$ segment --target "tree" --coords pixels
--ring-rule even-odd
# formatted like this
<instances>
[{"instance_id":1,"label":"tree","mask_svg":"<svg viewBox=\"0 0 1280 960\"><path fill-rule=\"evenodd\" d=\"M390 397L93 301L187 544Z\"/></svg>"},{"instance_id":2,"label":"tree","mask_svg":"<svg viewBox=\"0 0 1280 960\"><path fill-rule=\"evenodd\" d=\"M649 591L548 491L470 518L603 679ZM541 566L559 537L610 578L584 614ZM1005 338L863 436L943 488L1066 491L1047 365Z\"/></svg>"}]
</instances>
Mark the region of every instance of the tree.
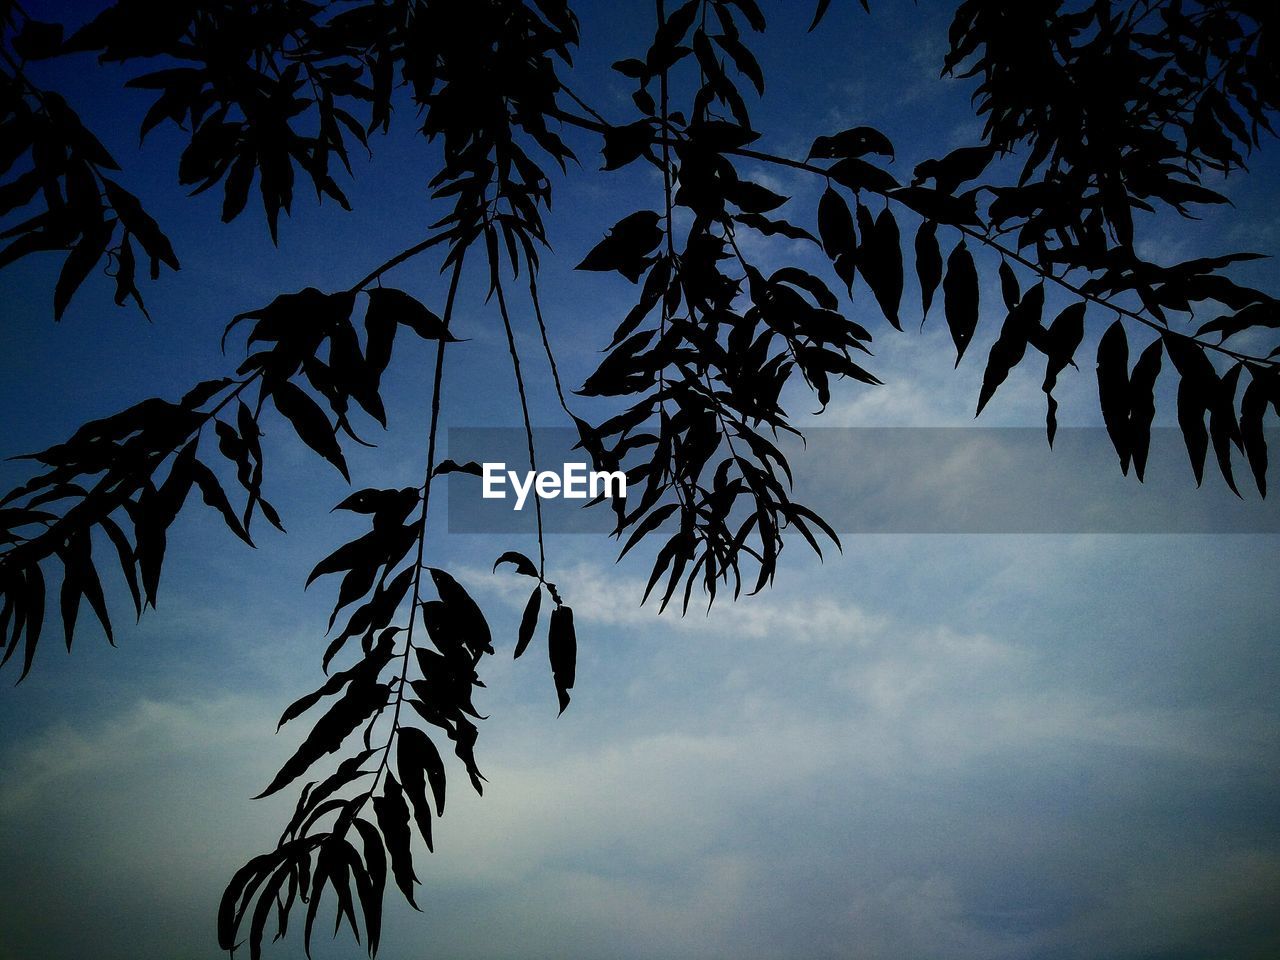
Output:
<instances>
[{"instance_id":1,"label":"tree","mask_svg":"<svg viewBox=\"0 0 1280 960\"><path fill-rule=\"evenodd\" d=\"M309 579L340 575L320 687L284 710L282 726L315 709L313 725L263 796L310 776L276 848L250 860L230 881L217 918L220 944L258 956L273 913L280 933L300 903L308 942L324 890L374 954L387 876L414 903L413 831L427 843L445 804L446 763L428 731L445 735L475 790L482 790L473 690L494 642L480 606L428 550L424 531L437 479L480 469L437 457L442 378L464 270L481 270L518 387L531 469L538 463L512 298L527 302L557 395L597 470L623 470L636 497L611 501L622 551L658 542L647 592L661 607L767 587L791 529L818 553L836 531L790 494L791 469L776 439L800 431L779 403L785 386L801 383L826 407L835 381L879 382L868 366L871 332L848 316L855 287L865 287L892 328L916 314L905 267L913 263L924 320L939 302L960 363L980 321L980 250L995 255L1005 314L985 365L977 413L1028 354L1044 355L1048 443L1056 432L1055 382L1096 326L1100 410L1123 470L1144 477L1158 376L1177 380L1177 417L1198 483L1212 445L1219 472L1234 491L1233 450L1242 453L1263 495L1268 462L1264 423L1280 411L1280 375L1266 332L1280 326L1278 300L1227 276L1245 252L1163 266L1139 255L1142 216L1226 202L1218 182L1265 142L1280 98L1279 15L1267 1L966 0L956 7L942 72L971 83L984 139L919 163L905 183L888 168L895 147L882 132L860 125L817 138L804 158L766 152L748 105L766 86L749 43L767 24L754 0L655 1L653 36L613 68L634 83L634 115L608 117L572 88L568 69L579 40L576 16L562 0L354 0L335 4L118 1L73 32L31 17L18 3L0 2L4 33L0 213L9 219L0 266L34 255L65 254L52 298L55 321L96 268L115 277L115 303L145 309L139 250L153 279L180 263L160 224L125 186L128 177L64 98L32 79L39 61L88 53L132 66L128 86L156 92L140 133L171 123L184 132L177 181L195 192L221 190L224 222L246 213L255 184L273 241L299 182L347 208L339 178L410 106L418 111L433 197L446 212L417 243L339 289L290 291L230 319L223 344L245 333L245 358L228 377L197 383L177 401L152 399L82 427L63 443L29 456L38 469L0 504L3 662L21 656L20 676L30 672L46 618L46 582L59 577L59 614L68 648L85 600L110 640L113 626L97 559L112 551L137 614L156 604L169 527L195 491L250 546L254 520L285 529L265 492L264 421L282 422L344 477L361 415L386 425L380 383L399 342L412 335L435 344L423 478L416 486L359 489L337 506L367 518L367 532L320 560ZM577 157L557 132L569 126L598 136L605 174L638 163L659 171L662 188L607 230L577 267L621 274L639 289L596 371L570 399L561 384L536 282L548 239L542 217ZM569 705L577 651L573 611L548 572L539 514L538 557L508 551L496 559L534 582L513 651L519 658L543 623L561 711ZM747 163L800 170L824 185L816 211L777 213L789 199L741 173ZM830 262L827 276L793 262L767 267L744 251L743 234L810 244ZM442 271L437 309L383 282L405 265ZM811 30L825 29L831 0L817 0ZM1045 313L1050 289L1072 301L1053 317ZM1187 320L1205 303L1214 319ZM915 231L907 256L901 227Z\"/></svg>"}]
</instances>

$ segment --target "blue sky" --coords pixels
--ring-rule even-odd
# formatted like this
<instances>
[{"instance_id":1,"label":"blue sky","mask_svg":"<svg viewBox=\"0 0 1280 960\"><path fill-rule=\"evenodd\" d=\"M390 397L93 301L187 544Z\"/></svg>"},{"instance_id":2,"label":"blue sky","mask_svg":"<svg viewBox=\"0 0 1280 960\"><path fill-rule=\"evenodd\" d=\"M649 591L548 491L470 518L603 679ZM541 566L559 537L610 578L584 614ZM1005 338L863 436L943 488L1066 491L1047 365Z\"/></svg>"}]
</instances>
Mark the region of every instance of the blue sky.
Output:
<instances>
[{"instance_id":1,"label":"blue sky","mask_svg":"<svg viewBox=\"0 0 1280 960\"><path fill-rule=\"evenodd\" d=\"M1280 823L1274 798L1280 771L1277 537L1260 534L857 535L822 565L795 546L784 555L777 586L758 597L679 618L639 608L646 557L613 564L613 544L584 534L551 537L548 563L579 621L580 667L572 707L558 718L544 647L510 662L525 581L487 571L502 550L531 547L517 536L452 534L437 516L429 549L482 599L501 645L486 677L478 758L490 782L482 799L466 792L458 769L433 855L420 857L423 916L388 897L384 958L780 958L1133 960L1272 957L1280 943ZM280 427L269 436L267 486L291 531L247 551L206 511L187 511L174 529L158 609L110 647L85 624L70 658L50 639L28 681L0 696L0 959L214 957L213 908L230 872L273 841L294 797L253 801L301 732L271 733L283 705L317 685L330 586L301 587L312 564L358 528L327 511L348 488ZM107 280L86 283L62 324L54 326L48 299L57 263L31 259L0 273L6 344L0 360L1 455L47 447L89 418L226 371L216 339L229 316L306 285L342 288L421 235L432 214L408 114L349 187L355 214L299 199L275 250L254 212L222 227L214 195L187 202L175 187L169 130L136 149L137 116L147 103L72 63L52 74L130 172L126 180L170 231L184 269L144 289L155 323L110 305ZM884 3L867 19L853 3L836 4L819 34L807 36L808 4L770 4L771 32L758 49L771 86L755 115L771 150L801 156L815 135L869 122L891 134L903 170L972 136L964 85L937 82L947 3ZM570 270L618 216L660 202L660 183L642 168L600 175L592 138L568 132L584 163L559 182L542 287L554 344L569 384L589 375L634 291L625 281ZM970 425L986 351L1001 319L989 310L959 371L939 317L918 333L896 334L871 313L865 289L853 315L874 331L879 389L846 384L816 425L917 427ZM517 411L500 322L470 283L446 380L446 426L516 425ZM1275 160L1259 156L1253 175L1228 182L1235 205L1194 223L1150 222L1145 243L1161 261L1242 248L1278 253ZM386 381L392 424L375 451L351 454L358 485L413 484L421 474L431 351L402 343ZM585 43L571 81L608 117L630 119L627 85L606 68L644 44L649 4L580 4ZM1017 370L981 418L984 426L1042 425L1040 370ZM1091 362L1060 378L1061 423L1098 426ZM818 192L801 178L767 174L799 220L811 216ZM438 305L444 294L433 267L405 267L393 281ZM538 424L563 424L542 371L530 387ZM833 462L799 456L794 465L826 490L841 488ZM1239 275L1274 290L1275 266L1264 261ZM1172 450L1169 483L1190 489L1189 468ZM968 464L963 487L982 497L984 463ZM357 956L345 933L319 957ZM1062 459L1064 483L1098 467ZM1214 477L1202 493L1231 510ZM21 464L4 463L0 479L19 481ZM267 956L302 956L292 939Z\"/></svg>"}]
</instances>

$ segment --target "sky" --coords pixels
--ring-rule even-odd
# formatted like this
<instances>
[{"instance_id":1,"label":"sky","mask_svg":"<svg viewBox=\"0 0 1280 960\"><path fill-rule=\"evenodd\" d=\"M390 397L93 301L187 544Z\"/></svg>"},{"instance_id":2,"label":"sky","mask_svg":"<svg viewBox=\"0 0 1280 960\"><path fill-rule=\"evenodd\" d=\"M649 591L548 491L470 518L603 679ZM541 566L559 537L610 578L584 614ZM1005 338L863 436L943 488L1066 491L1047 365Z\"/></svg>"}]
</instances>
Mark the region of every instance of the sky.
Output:
<instances>
[{"instance_id":1,"label":"sky","mask_svg":"<svg viewBox=\"0 0 1280 960\"><path fill-rule=\"evenodd\" d=\"M935 466L796 452L799 481L838 510L842 499L876 504L876 530L849 519L842 553L784 552L776 584L761 595L681 617L640 607L646 556L615 562L616 544L597 534L557 534L548 543L549 572L574 608L579 634L578 676L571 707L559 718L544 645L510 659L527 583L510 573L489 573L504 549L532 549L528 535L466 532L461 517L433 518L430 553L480 599L495 630L477 756L488 781L483 798L455 766L434 854L419 849L420 915L389 893L381 957L493 959L1258 960L1280 954L1280 560L1275 504L1235 504L1215 475L1197 492L1172 430L1158 434L1150 489L1118 477L1117 465L1093 454L1053 453L1043 487L1009 466L1044 415L1039 369L1017 369L978 422ZM158 609L133 627L122 612L115 650L85 622L68 657L55 640L43 644L32 676L0 686L0 960L214 958L217 897L237 866L273 844L295 796L251 801L295 746L300 730L273 733L281 709L319 683L331 585L302 590L315 560L360 531L329 510L348 490L341 479L280 429L268 434L268 489L289 533L247 550L206 510L186 510L172 532ZM50 319L55 262L31 258L0 272L0 456L43 449L82 423L149 396L177 397L194 380L220 375L237 361L216 349L229 317L287 290L344 287L422 235L428 176L407 110L349 186L355 213L299 200L273 249L259 213L220 225L216 195L187 200L175 186L172 131L158 131L140 151L135 129L147 102L78 62L49 72L128 170L128 185L170 230L181 272L144 290L154 323L112 307L108 281L94 277L58 326ZM937 81L948 5L836 3L819 33L807 36L808 4L770 4L771 33L757 46L770 89L753 114L778 153L802 156L813 136L869 122L892 136L900 169L969 141L966 87ZM557 184L543 305L567 383L590 373L634 292L626 280L573 272L604 229L637 205L657 206L661 183L638 167L598 174L598 144L575 130L565 136L583 159ZM821 418L811 397L789 403L806 427L971 429L982 361L1000 324L985 307L976 343L954 371L950 338L938 319L898 335L871 312L865 292L851 314L875 333L877 388L842 383ZM443 424L456 429L519 424L505 341L476 277L467 282L450 353ZM1244 248L1280 253L1274 210L1280 174L1272 155L1226 185L1235 205L1194 222L1146 223L1144 244L1163 261ZM360 486L416 484L422 470L430 349L402 342L385 381L391 425L377 449L351 453ZM649 4L581 2L584 45L571 77L606 116L629 120L628 88L608 63L637 53L648 29ZM1044 525L1013 534L990 522L993 492L1060 517L1063 497L1106 518L1152 509L1149 523ZM1080 428L1081 451L1100 436L1091 362L1065 372L1058 393L1064 427ZM913 523L923 502L979 511L962 533L928 532ZM531 399L539 426L564 427L545 371L531 367ZM394 282L437 305L444 289L431 266L402 268ZM768 172L798 218L813 217L812 182ZM320 938L318 959L361 954L347 933ZM1237 276L1274 290L1275 267L1264 261ZM267 948L268 957L300 958L296 937ZM6 488L23 477L20 463L0 464Z\"/></svg>"}]
</instances>

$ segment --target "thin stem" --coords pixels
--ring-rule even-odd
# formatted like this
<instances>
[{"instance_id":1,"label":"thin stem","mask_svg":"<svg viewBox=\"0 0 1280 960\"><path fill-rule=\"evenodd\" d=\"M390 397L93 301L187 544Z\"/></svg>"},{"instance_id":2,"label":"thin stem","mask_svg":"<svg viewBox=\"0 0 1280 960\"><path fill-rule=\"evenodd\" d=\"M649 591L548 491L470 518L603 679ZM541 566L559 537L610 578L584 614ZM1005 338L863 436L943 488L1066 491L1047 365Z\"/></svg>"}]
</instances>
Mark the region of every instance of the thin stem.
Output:
<instances>
[{"instance_id":1,"label":"thin stem","mask_svg":"<svg viewBox=\"0 0 1280 960\"><path fill-rule=\"evenodd\" d=\"M549 363L556 392L562 408L572 419L573 415L568 405L566 399L554 354L551 347L547 330L540 308L540 299L536 279L536 272L531 264L527 264L531 298L544 349Z\"/></svg>"},{"instance_id":2,"label":"thin stem","mask_svg":"<svg viewBox=\"0 0 1280 960\"><path fill-rule=\"evenodd\" d=\"M526 437L530 470L536 475L537 471L534 439L524 381L518 351L510 318L505 299L503 285L500 278L494 288L506 335L518 392ZM545 581L545 550L543 521L541 507L541 497L534 495L534 499L539 557L538 571L540 579Z\"/></svg>"},{"instance_id":3,"label":"thin stem","mask_svg":"<svg viewBox=\"0 0 1280 960\"><path fill-rule=\"evenodd\" d=\"M361 290L395 267L420 254L446 238L447 234L438 234L422 241L409 248L400 252L376 268L349 289L348 293L354 293Z\"/></svg>"},{"instance_id":4,"label":"thin stem","mask_svg":"<svg viewBox=\"0 0 1280 960\"><path fill-rule=\"evenodd\" d=\"M413 638L419 614L421 579L432 478L436 462L436 451L445 354L448 340L442 335L438 342L433 379L432 401L424 482L422 486L422 503L418 526L409 624L395 696L391 726L381 759L369 789L358 802L355 808L357 813L376 791L383 774L388 768L390 752L400 728L400 717L406 696L407 679L411 654L415 648ZM465 248L454 264L442 320L445 335L448 332L465 255Z\"/></svg>"},{"instance_id":5,"label":"thin stem","mask_svg":"<svg viewBox=\"0 0 1280 960\"><path fill-rule=\"evenodd\" d=\"M565 94L579 106L583 110L599 122L607 125L607 121L604 116L597 111L581 98L570 88L565 84L561 82L561 88Z\"/></svg>"}]
</instances>

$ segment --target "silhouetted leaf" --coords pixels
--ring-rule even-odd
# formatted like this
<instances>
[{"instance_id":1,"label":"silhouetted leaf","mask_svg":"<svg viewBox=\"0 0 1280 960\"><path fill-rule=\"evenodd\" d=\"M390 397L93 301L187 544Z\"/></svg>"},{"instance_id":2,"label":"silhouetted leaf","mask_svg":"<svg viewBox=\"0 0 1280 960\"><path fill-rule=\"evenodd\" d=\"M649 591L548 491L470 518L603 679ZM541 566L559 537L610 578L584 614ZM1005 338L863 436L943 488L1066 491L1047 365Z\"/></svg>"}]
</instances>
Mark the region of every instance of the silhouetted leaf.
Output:
<instances>
[{"instance_id":1,"label":"silhouetted leaf","mask_svg":"<svg viewBox=\"0 0 1280 960\"><path fill-rule=\"evenodd\" d=\"M414 818L420 834L429 850L433 850L431 816L431 810L426 797L426 788L429 780L436 803L438 815L442 814L444 806L445 773L442 759L435 745L426 734L416 728L405 726L399 730L397 749L397 766L404 791L411 804Z\"/></svg>"},{"instance_id":2,"label":"silhouetted leaf","mask_svg":"<svg viewBox=\"0 0 1280 960\"><path fill-rule=\"evenodd\" d=\"M539 576L537 567L529 558L516 551L508 551L500 556L494 565L494 572L501 563L511 563L516 569L516 573L535 578Z\"/></svg>"},{"instance_id":3,"label":"silhouetted leaf","mask_svg":"<svg viewBox=\"0 0 1280 960\"><path fill-rule=\"evenodd\" d=\"M820 136L813 143L808 153L809 158L828 158L835 159L858 158L868 154L875 154L892 158L895 152L891 142L883 133L869 126L858 126L840 132L832 136Z\"/></svg>"},{"instance_id":4,"label":"silhouetted leaf","mask_svg":"<svg viewBox=\"0 0 1280 960\"><path fill-rule=\"evenodd\" d=\"M204 502L218 511L222 516L227 526L233 533L250 546L254 546L252 539L244 528L239 518L232 509L225 493L216 477L209 468L199 461L193 461L191 467L194 481L201 491Z\"/></svg>"},{"instance_id":5,"label":"silhouetted leaf","mask_svg":"<svg viewBox=\"0 0 1280 960\"><path fill-rule=\"evenodd\" d=\"M1263 426L1268 403L1266 382L1261 374L1255 371L1251 381L1244 391L1240 409L1240 426L1244 448L1260 496L1265 498L1267 492L1266 475L1268 467L1268 448Z\"/></svg>"},{"instance_id":6,"label":"silhouetted leaf","mask_svg":"<svg viewBox=\"0 0 1280 960\"><path fill-rule=\"evenodd\" d=\"M977 273L972 257L963 240L954 249L948 259L947 270L943 283L945 317L957 351L956 365L957 367L973 336L977 324L979 308L979 293Z\"/></svg>"},{"instance_id":7,"label":"silhouetted leaf","mask_svg":"<svg viewBox=\"0 0 1280 960\"><path fill-rule=\"evenodd\" d=\"M579 264L576 269L591 271L618 271L634 283L638 281L648 262L648 255L657 247L664 234L658 224L661 217L654 211L639 211L621 219L609 232L605 239L595 246Z\"/></svg>"},{"instance_id":8,"label":"silhouetted leaf","mask_svg":"<svg viewBox=\"0 0 1280 960\"><path fill-rule=\"evenodd\" d=\"M1097 377L1101 410L1108 434L1119 457L1123 473L1127 476L1132 454L1129 420L1131 405L1128 358L1128 344L1123 322L1117 319L1104 334L1099 343L1097 359Z\"/></svg>"},{"instance_id":9,"label":"silhouetted leaf","mask_svg":"<svg viewBox=\"0 0 1280 960\"><path fill-rule=\"evenodd\" d=\"M443 340L449 342L459 342L446 328L442 319L413 297L399 290L378 286L368 291L369 303L365 324L386 325L397 323L405 325L420 337L427 340Z\"/></svg>"},{"instance_id":10,"label":"silhouetted leaf","mask_svg":"<svg viewBox=\"0 0 1280 960\"><path fill-rule=\"evenodd\" d=\"M1020 286L1015 273L1007 262L1002 259L998 272L1001 286L1002 296L1007 310L1012 311L1017 305L1021 298Z\"/></svg>"},{"instance_id":11,"label":"silhouetted leaf","mask_svg":"<svg viewBox=\"0 0 1280 960\"><path fill-rule=\"evenodd\" d=\"M318 404L299 388L290 382L284 381L276 386L272 393L272 398L279 412L292 424L300 439L336 467L346 480L350 480L348 469L334 430L325 414Z\"/></svg>"},{"instance_id":12,"label":"silhouetted leaf","mask_svg":"<svg viewBox=\"0 0 1280 960\"><path fill-rule=\"evenodd\" d=\"M376 955L380 942L381 925L387 866L382 839L374 826L363 819L356 818L353 824L361 838L364 852L365 871L357 874L357 887L361 901L366 930L367 948L370 958Z\"/></svg>"},{"instance_id":13,"label":"silhouetted leaf","mask_svg":"<svg viewBox=\"0 0 1280 960\"><path fill-rule=\"evenodd\" d=\"M918 229L915 240L916 269L921 291L922 313L922 326L927 317L936 291L943 278L943 263L939 246L936 236L937 224L926 219Z\"/></svg>"},{"instance_id":14,"label":"silhouetted leaf","mask_svg":"<svg viewBox=\"0 0 1280 960\"><path fill-rule=\"evenodd\" d=\"M60 52L64 27L60 24L43 22L28 18L23 23L22 28L12 40L14 51L24 60L31 61L44 59L55 56Z\"/></svg>"},{"instance_id":15,"label":"silhouetted leaf","mask_svg":"<svg viewBox=\"0 0 1280 960\"><path fill-rule=\"evenodd\" d=\"M568 705L570 700L569 692L574 685L576 666L577 644L572 611L568 606L559 605L552 610L548 640L549 657L561 714Z\"/></svg>"},{"instance_id":16,"label":"silhouetted leaf","mask_svg":"<svg viewBox=\"0 0 1280 960\"><path fill-rule=\"evenodd\" d=\"M654 128L650 120L642 120L623 126L610 127L605 130L602 151L605 163L602 169L608 171L619 169L642 156L653 142Z\"/></svg>"},{"instance_id":17,"label":"silhouetted leaf","mask_svg":"<svg viewBox=\"0 0 1280 960\"><path fill-rule=\"evenodd\" d=\"M346 691L317 722L304 742L283 766L259 797L268 796L292 782L322 756L337 751L345 739L378 708L386 703L387 687L362 676L347 686Z\"/></svg>"},{"instance_id":18,"label":"silhouetted leaf","mask_svg":"<svg viewBox=\"0 0 1280 960\"><path fill-rule=\"evenodd\" d=\"M984 374L975 416L979 414L1014 367L1021 362L1027 346L1035 332L1039 330L1044 301L1044 288L1042 283L1031 288L1024 297L1014 303L1002 327L1001 332L991 349Z\"/></svg>"},{"instance_id":19,"label":"silhouetted leaf","mask_svg":"<svg viewBox=\"0 0 1280 960\"><path fill-rule=\"evenodd\" d=\"M768 218L758 214L744 212L734 216L734 220L767 236L781 235L794 240L808 240L817 244L818 240L809 232L785 220Z\"/></svg>"},{"instance_id":20,"label":"silhouetted leaf","mask_svg":"<svg viewBox=\"0 0 1280 960\"><path fill-rule=\"evenodd\" d=\"M534 588L524 609L519 627L517 643L514 652L514 658L519 658L525 650L530 642L536 629L541 603L541 585Z\"/></svg>"},{"instance_id":21,"label":"silhouetted leaf","mask_svg":"<svg viewBox=\"0 0 1280 960\"><path fill-rule=\"evenodd\" d=\"M1130 450L1135 473L1139 480L1143 482L1150 443L1151 428L1155 415L1155 383L1160 373L1163 347L1161 339L1156 339L1144 349L1133 369L1129 385L1130 410L1129 417Z\"/></svg>"},{"instance_id":22,"label":"silhouetted leaf","mask_svg":"<svg viewBox=\"0 0 1280 960\"><path fill-rule=\"evenodd\" d=\"M824 250L833 261L838 256L852 251L856 245L856 237L852 213L843 199L834 189L827 187L820 199L818 207L818 228Z\"/></svg>"},{"instance_id":23,"label":"silhouetted leaf","mask_svg":"<svg viewBox=\"0 0 1280 960\"><path fill-rule=\"evenodd\" d=\"M1189 338L1173 333L1165 333L1163 342L1180 377L1177 394L1177 415L1179 425L1198 486L1202 483L1204 463L1209 441L1209 431L1205 425L1205 413L1211 414L1211 423L1214 418L1215 408L1223 402L1220 398L1222 383L1202 347ZM1223 476L1234 489L1228 460ZM1224 418L1218 413L1219 429Z\"/></svg>"},{"instance_id":24,"label":"silhouetted leaf","mask_svg":"<svg viewBox=\"0 0 1280 960\"><path fill-rule=\"evenodd\" d=\"M414 899L414 885L418 882L413 867L409 826L409 810L399 783L388 770L384 775L383 789L381 794L372 799L378 827L383 835L390 859L393 876L398 887L408 903L416 910L420 909Z\"/></svg>"},{"instance_id":25,"label":"silhouetted leaf","mask_svg":"<svg viewBox=\"0 0 1280 960\"><path fill-rule=\"evenodd\" d=\"M961 184L979 177L990 163L995 155L995 148L988 146L962 147L952 151L940 160L927 160L917 165L914 172L914 183L918 184L927 179L934 179L938 190L947 194L953 193Z\"/></svg>"},{"instance_id":26,"label":"silhouetted leaf","mask_svg":"<svg viewBox=\"0 0 1280 960\"><path fill-rule=\"evenodd\" d=\"M904 271L898 224L887 206L875 219L869 230L863 230L859 271L872 290L880 307L886 318L895 329L902 330L898 316L904 280Z\"/></svg>"},{"instance_id":27,"label":"silhouetted leaf","mask_svg":"<svg viewBox=\"0 0 1280 960\"><path fill-rule=\"evenodd\" d=\"M490 630L480 608L461 585L446 571L431 566L429 571L441 599L446 605L457 626L462 632L464 643L477 656L481 653L493 654Z\"/></svg>"},{"instance_id":28,"label":"silhouetted leaf","mask_svg":"<svg viewBox=\"0 0 1280 960\"><path fill-rule=\"evenodd\" d=\"M1031 342L1047 355L1046 370L1042 385L1047 401L1046 427L1049 446L1053 444L1057 429L1057 402L1053 395L1059 374L1071 363L1083 339L1085 326L1086 305L1083 301L1067 306L1042 333L1034 333Z\"/></svg>"},{"instance_id":29,"label":"silhouetted leaf","mask_svg":"<svg viewBox=\"0 0 1280 960\"><path fill-rule=\"evenodd\" d=\"M61 319L73 295L105 253L110 242L114 221L98 223L72 249L64 263L54 289L54 312L55 320Z\"/></svg>"},{"instance_id":30,"label":"silhouetted leaf","mask_svg":"<svg viewBox=\"0 0 1280 960\"><path fill-rule=\"evenodd\" d=\"M463 473L479 477L483 475L482 465L472 460L464 464L459 464L449 458L440 462L432 472L433 476L451 473Z\"/></svg>"},{"instance_id":31,"label":"silhouetted leaf","mask_svg":"<svg viewBox=\"0 0 1280 960\"><path fill-rule=\"evenodd\" d=\"M813 18L808 30L811 32L817 27L825 15L830 6L831 0L818 0Z\"/></svg>"},{"instance_id":32,"label":"silhouetted leaf","mask_svg":"<svg viewBox=\"0 0 1280 960\"><path fill-rule=\"evenodd\" d=\"M890 195L891 199L903 203L921 216L944 224L958 227L963 226L981 227L983 225L977 213L975 204L972 198L962 199L925 187L911 186L894 190Z\"/></svg>"}]
</instances>

